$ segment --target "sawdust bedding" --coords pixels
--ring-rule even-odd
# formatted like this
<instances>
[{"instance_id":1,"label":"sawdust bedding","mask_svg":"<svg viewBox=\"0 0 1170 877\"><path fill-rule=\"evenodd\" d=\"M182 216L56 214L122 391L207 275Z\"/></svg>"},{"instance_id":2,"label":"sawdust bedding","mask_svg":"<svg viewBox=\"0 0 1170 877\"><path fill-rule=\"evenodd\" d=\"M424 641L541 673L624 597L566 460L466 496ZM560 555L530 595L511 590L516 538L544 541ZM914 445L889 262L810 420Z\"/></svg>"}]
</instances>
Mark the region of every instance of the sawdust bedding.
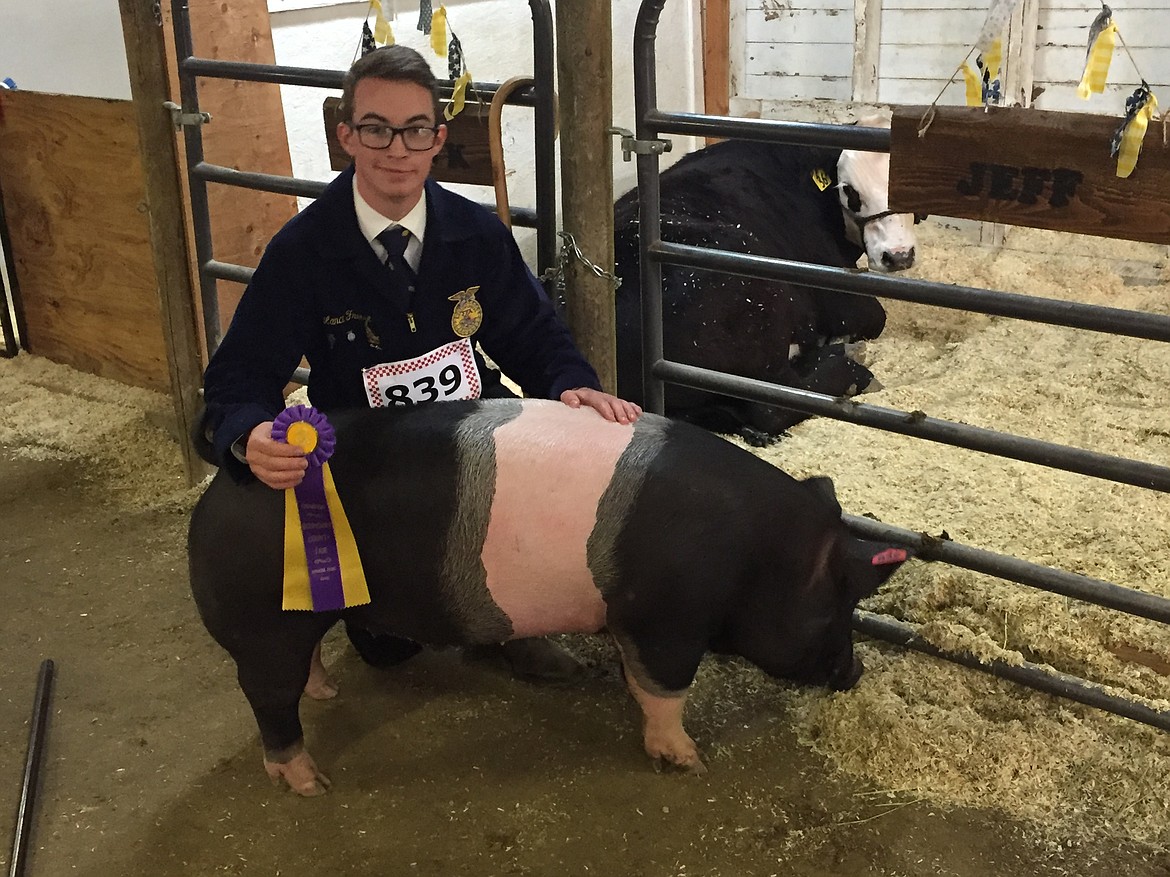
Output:
<instances>
[{"instance_id":1,"label":"sawdust bedding","mask_svg":"<svg viewBox=\"0 0 1170 877\"><path fill-rule=\"evenodd\" d=\"M1170 746L1163 732L885 644L862 640L858 647L867 669L859 686L847 694L792 693L791 712L802 740L844 771L899 799L998 808L1052 827L1061 837L1109 835L1170 846L1170 789L1161 780L1170 773ZM846 511L925 532L1134 588L1170 595L1170 499L1162 494L818 418L795 427L790 438L757 453L796 475L830 474ZM1163 387L1170 372L1170 348L1166 345L888 301L888 330L866 352L884 387L866 402L1164 464L1170 446L1170 420ZM865 606L915 625L936 645L1009 660L1026 658L1106 684L1164 709L1170 639L1163 626L955 568L914 561ZM22 455L84 459L93 478L119 491L111 500L141 507L191 508L201 489L187 487L178 447L163 425L171 418L168 399L22 355L0 362L0 444ZM926 229L914 277L1167 314L1165 250L1017 230L998 254L968 243L951 230ZM1128 285L1115 271L1117 264L1155 265L1153 277ZM1141 654L1145 664L1116 656Z\"/></svg>"},{"instance_id":2,"label":"sawdust bedding","mask_svg":"<svg viewBox=\"0 0 1170 877\"><path fill-rule=\"evenodd\" d=\"M1125 836L1162 845L1170 842L1170 791L1160 779L1170 771L1170 746L1163 732L882 643L862 641L858 650L868 669L857 689L843 696L799 696L801 737L846 771L899 794L942 802L998 807L1077 833ZM759 453L796 475L829 474L847 511L993 551L1170 597L1170 498L1164 494L818 418L793 428L791 437ZM1170 345L928 307L889 302L887 330L866 352L884 388L862 399L875 404L1164 465L1170 450L1170 412L1165 405ZM912 562L864 607L908 622L936 646L1014 662L1026 659L1089 679L1165 711L1170 638L1165 626L942 564ZM1170 312L1164 249L1015 229L1000 253L963 243L943 230L927 230L912 277L1163 314ZM1144 262L1153 271L1129 284L1115 270Z\"/></svg>"}]
</instances>

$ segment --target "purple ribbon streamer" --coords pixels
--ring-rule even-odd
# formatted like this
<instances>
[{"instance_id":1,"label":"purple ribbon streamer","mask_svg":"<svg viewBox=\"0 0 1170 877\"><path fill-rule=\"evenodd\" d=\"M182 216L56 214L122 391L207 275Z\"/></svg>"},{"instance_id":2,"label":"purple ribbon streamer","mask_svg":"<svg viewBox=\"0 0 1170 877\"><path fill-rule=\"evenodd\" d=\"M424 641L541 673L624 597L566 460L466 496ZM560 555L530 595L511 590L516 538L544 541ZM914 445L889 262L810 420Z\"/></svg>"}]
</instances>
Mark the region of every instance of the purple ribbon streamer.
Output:
<instances>
[{"instance_id":1,"label":"purple ribbon streamer","mask_svg":"<svg viewBox=\"0 0 1170 877\"><path fill-rule=\"evenodd\" d=\"M341 610L345 605L339 556L333 526L326 499L322 467L310 466L303 480L294 490L300 519L307 562L313 609L317 611Z\"/></svg>"}]
</instances>

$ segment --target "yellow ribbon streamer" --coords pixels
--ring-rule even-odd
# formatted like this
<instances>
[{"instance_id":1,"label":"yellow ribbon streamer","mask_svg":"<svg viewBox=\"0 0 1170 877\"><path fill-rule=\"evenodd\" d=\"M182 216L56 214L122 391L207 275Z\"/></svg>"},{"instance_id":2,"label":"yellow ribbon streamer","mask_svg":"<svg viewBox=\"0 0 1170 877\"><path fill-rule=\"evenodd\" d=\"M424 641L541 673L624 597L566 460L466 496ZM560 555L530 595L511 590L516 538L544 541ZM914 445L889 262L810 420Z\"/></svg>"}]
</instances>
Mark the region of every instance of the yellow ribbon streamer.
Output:
<instances>
[{"instance_id":1,"label":"yellow ribbon streamer","mask_svg":"<svg viewBox=\"0 0 1170 877\"><path fill-rule=\"evenodd\" d=\"M439 9L433 12L430 38L432 50L438 55L447 56L447 14L444 6L440 5Z\"/></svg>"},{"instance_id":2,"label":"yellow ribbon streamer","mask_svg":"<svg viewBox=\"0 0 1170 877\"><path fill-rule=\"evenodd\" d=\"M1157 107L1157 101L1152 93L1148 99L1126 126L1119 146L1117 168L1116 175L1121 178L1128 178L1134 169L1138 160L1148 125Z\"/></svg>"},{"instance_id":3,"label":"yellow ribbon streamer","mask_svg":"<svg viewBox=\"0 0 1170 877\"><path fill-rule=\"evenodd\" d=\"M966 106L983 106L982 89L982 80L978 72L972 68L964 61L961 67L965 82L966 102Z\"/></svg>"},{"instance_id":4,"label":"yellow ribbon streamer","mask_svg":"<svg viewBox=\"0 0 1170 877\"><path fill-rule=\"evenodd\" d=\"M391 27L385 16L380 0L370 0L370 8L374 10L375 16L375 22L373 30L374 41L379 45L393 45L396 41Z\"/></svg>"},{"instance_id":5,"label":"yellow ribbon streamer","mask_svg":"<svg viewBox=\"0 0 1170 877\"><path fill-rule=\"evenodd\" d=\"M326 462L322 467L322 472L326 501L333 527L341 575L345 607L369 604L371 600L363 568L351 527L343 509L329 466ZM308 564L295 490L290 488L285 493L284 585L282 606L284 610L313 610Z\"/></svg>"},{"instance_id":6,"label":"yellow ribbon streamer","mask_svg":"<svg viewBox=\"0 0 1170 877\"><path fill-rule=\"evenodd\" d=\"M472 79L470 72L465 70L461 76L454 83L451 103L444 110L444 117L449 121L457 115L463 110L466 98L467 87L471 83Z\"/></svg>"},{"instance_id":7,"label":"yellow ribbon streamer","mask_svg":"<svg viewBox=\"0 0 1170 877\"><path fill-rule=\"evenodd\" d=\"M987 50L982 53L982 57L985 73L989 82L993 82L1000 77L1002 58L1002 39L996 38L991 43Z\"/></svg>"},{"instance_id":8,"label":"yellow ribbon streamer","mask_svg":"<svg viewBox=\"0 0 1170 877\"><path fill-rule=\"evenodd\" d=\"M1091 94L1103 92L1115 47L1115 41L1118 31L1116 24L1111 23L1099 33L1089 52L1082 78L1077 89L1077 95L1082 99L1088 100Z\"/></svg>"}]
</instances>

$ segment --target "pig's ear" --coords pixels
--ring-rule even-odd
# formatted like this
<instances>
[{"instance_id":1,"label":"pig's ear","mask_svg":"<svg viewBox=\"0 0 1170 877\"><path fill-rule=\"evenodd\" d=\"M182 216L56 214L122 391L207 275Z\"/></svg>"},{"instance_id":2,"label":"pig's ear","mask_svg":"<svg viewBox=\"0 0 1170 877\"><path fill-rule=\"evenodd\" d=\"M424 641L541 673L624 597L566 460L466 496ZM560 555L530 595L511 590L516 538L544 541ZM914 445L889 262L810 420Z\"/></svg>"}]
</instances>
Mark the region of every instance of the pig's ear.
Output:
<instances>
[{"instance_id":1,"label":"pig's ear","mask_svg":"<svg viewBox=\"0 0 1170 877\"><path fill-rule=\"evenodd\" d=\"M823 476L815 476L805 479L802 483L807 486L815 493L823 498L835 511L839 516L842 510L836 496L834 484L830 478Z\"/></svg>"},{"instance_id":2,"label":"pig's ear","mask_svg":"<svg viewBox=\"0 0 1170 877\"><path fill-rule=\"evenodd\" d=\"M852 539L846 553L848 583L851 599L860 600L873 594L912 554L909 550L903 547L882 543Z\"/></svg>"}]
</instances>

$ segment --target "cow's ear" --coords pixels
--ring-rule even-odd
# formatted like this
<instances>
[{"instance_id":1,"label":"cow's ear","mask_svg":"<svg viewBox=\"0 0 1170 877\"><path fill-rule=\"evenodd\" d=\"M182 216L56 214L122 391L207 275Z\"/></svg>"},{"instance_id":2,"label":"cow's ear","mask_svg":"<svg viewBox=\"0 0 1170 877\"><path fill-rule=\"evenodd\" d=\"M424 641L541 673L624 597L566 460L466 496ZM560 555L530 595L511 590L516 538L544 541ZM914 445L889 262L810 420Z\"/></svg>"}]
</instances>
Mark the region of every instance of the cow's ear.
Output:
<instances>
[{"instance_id":1,"label":"cow's ear","mask_svg":"<svg viewBox=\"0 0 1170 877\"><path fill-rule=\"evenodd\" d=\"M812 491L825 500L835 511L840 516L842 509L836 495L834 485L830 477L822 476L815 476L805 479L802 483L809 487Z\"/></svg>"},{"instance_id":2,"label":"cow's ear","mask_svg":"<svg viewBox=\"0 0 1170 877\"><path fill-rule=\"evenodd\" d=\"M846 549L846 570L850 599L856 601L872 595L912 554L908 549L895 545L851 538Z\"/></svg>"}]
</instances>

